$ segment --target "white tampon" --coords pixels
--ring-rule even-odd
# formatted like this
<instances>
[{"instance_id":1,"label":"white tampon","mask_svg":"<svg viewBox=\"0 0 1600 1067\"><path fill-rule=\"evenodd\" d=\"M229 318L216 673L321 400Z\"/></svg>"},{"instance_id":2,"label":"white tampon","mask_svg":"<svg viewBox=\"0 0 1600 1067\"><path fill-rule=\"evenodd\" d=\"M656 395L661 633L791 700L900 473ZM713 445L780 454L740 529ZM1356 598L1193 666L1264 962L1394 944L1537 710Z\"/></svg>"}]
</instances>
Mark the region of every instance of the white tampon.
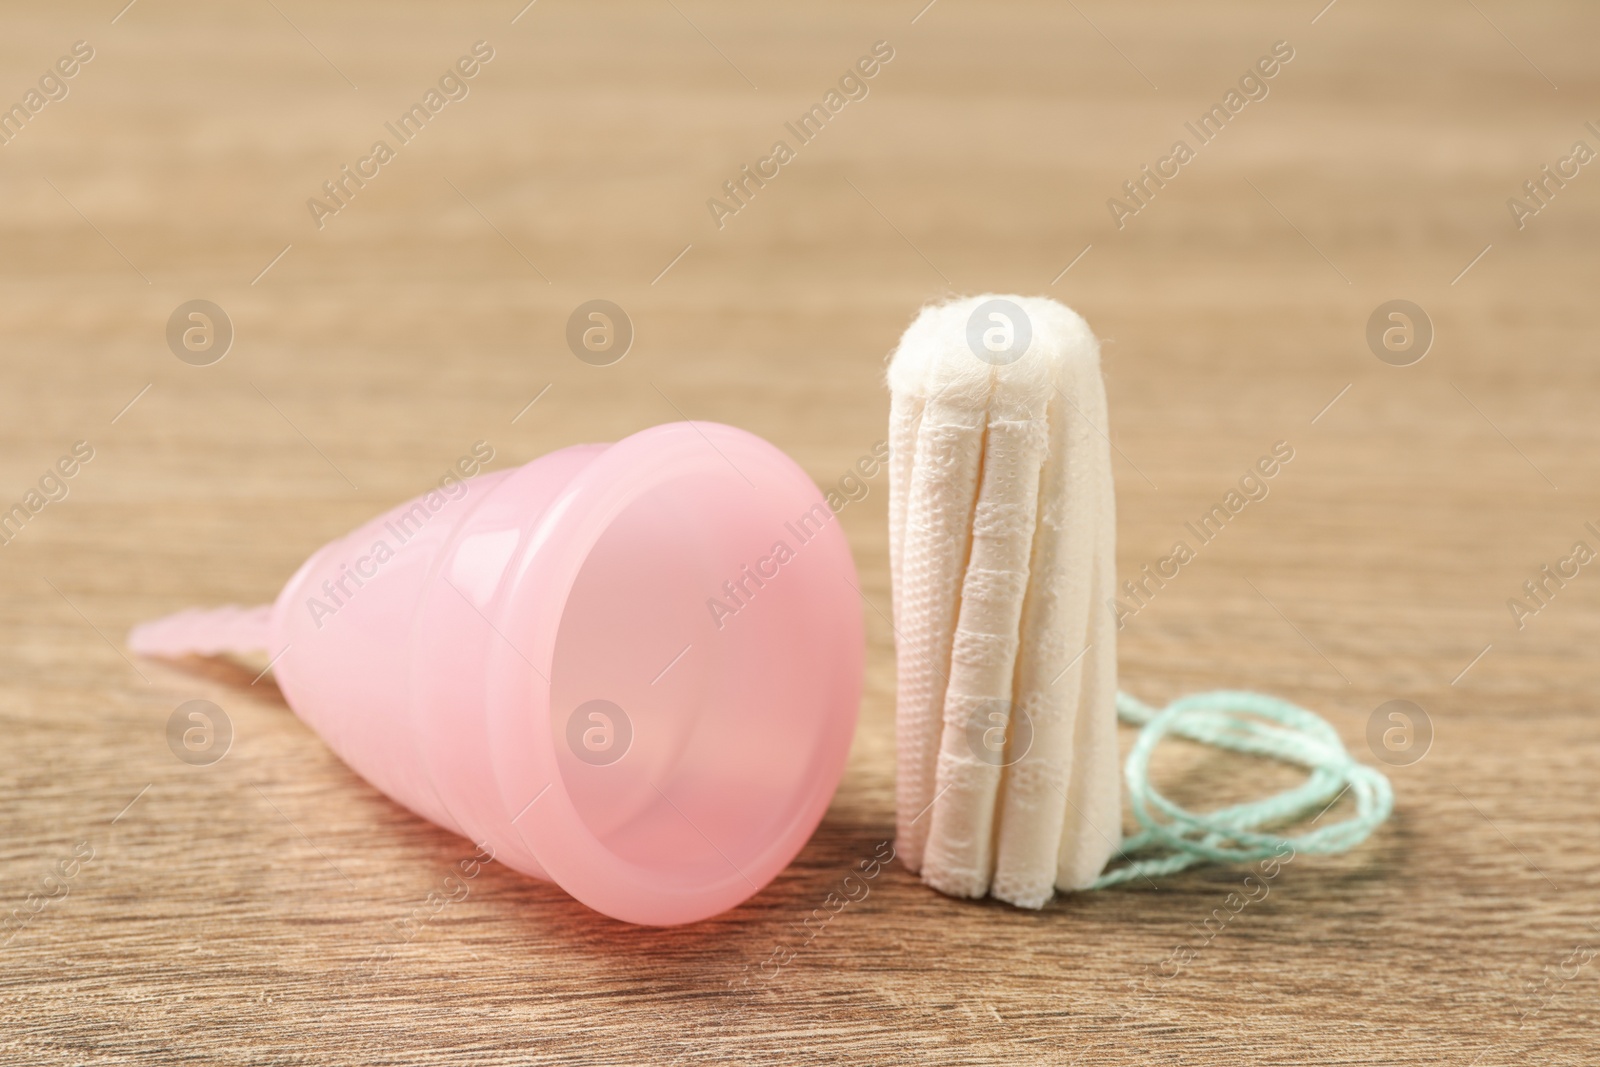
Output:
<instances>
[{"instance_id":1,"label":"white tampon","mask_svg":"<svg viewBox=\"0 0 1600 1067\"><path fill-rule=\"evenodd\" d=\"M1020 905L1040 908L1056 888L1079 888L1099 874L1121 834L1115 710L1115 626L1104 610L1114 576L1114 509L1097 341L1081 318L1053 300L987 295L925 309L907 331L891 363L891 557L900 684L897 709L899 853L930 885L957 896L993 895Z\"/></svg>"}]
</instances>

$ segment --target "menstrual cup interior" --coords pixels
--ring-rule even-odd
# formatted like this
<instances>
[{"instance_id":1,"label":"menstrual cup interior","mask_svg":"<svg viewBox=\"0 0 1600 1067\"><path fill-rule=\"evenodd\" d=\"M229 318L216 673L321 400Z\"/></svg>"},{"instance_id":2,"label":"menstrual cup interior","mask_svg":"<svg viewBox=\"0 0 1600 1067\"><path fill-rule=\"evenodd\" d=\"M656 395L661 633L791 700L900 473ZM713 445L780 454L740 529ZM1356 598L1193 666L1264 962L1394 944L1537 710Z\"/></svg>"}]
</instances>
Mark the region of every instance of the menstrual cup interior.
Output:
<instances>
[{"instance_id":1,"label":"menstrual cup interior","mask_svg":"<svg viewBox=\"0 0 1600 1067\"><path fill-rule=\"evenodd\" d=\"M765 502L730 465L724 471L669 480L650 488L617 515L590 551L567 598L557 635L551 680L550 731L562 783L580 819L599 844L625 863L646 868L665 883L689 887L734 876L752 878L774 846L788 835L818 775L836 771L838 736L817 729L816 676L840 670L822 651L832 642L815 640L817 627L837 626L837 588L846 577L813 541L835 520L825 506L786 514ZM756 506L728 507L729 499L756 502Z\"/></svg>"},{"instance_id":2,"label":"menstrual cup interior","mask_svg":"<svg viewBox=\"0 0 1600 1067\"><path fill-rule=\"evenodd\" d=\"M514 824L559 884L598 910L645 923L693 922L746 899L787 864L813 831L842 772L861 684L861 609L846 539L814 483L778 450L737 430L701 424L718 442L662 438L617 444L579 477L618 493L610 466L630 467L628 450L671 445L683 451L682 464L660 460L650 477L632 477L632 488L589 545L568 587L550 651L546 750L554 757L553 792ZM586 487L574 482L573 501L586 500Z\"/></svg>"}]
</instances>

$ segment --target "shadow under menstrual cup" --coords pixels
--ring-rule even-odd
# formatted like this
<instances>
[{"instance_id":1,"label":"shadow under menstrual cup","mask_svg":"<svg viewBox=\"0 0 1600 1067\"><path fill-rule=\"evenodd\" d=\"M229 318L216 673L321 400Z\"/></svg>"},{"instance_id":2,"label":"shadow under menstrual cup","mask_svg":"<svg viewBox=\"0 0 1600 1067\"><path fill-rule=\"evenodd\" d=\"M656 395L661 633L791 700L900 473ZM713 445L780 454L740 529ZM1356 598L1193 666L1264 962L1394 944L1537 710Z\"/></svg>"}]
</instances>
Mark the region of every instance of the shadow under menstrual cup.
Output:
<instances>
[{"instance_id":1,"label":"shadow under menstrual cup","mask_svg":"<svg viewBox=\"0 0 1600 1067\"><path fill-rule=\"evenodd\" d=\"M573 445L517 468L487 473L410 500L314 553L268 609L183 613L135 628L128 644L146 654L266 650L289 706L354 770L412 812L480 844L517 871L552 881L590 908L629 923L669 925L709 918L751 897L791 861L817 826L840 780L856 721L863 672L863 638L855 570L846 540L820 490L796 463L759 437L724 425L676 423L651 428L611 445Z\"/></svg>"}]
</instances>

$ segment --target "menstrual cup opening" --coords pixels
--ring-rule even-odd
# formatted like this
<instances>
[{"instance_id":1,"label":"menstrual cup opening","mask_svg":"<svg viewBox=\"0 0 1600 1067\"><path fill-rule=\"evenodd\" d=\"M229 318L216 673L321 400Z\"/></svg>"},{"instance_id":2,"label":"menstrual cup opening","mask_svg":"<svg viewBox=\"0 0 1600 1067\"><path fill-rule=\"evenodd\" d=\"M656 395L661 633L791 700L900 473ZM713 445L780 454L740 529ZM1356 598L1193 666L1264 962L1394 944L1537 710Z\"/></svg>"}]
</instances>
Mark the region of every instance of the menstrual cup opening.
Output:
<instances>
[{"instance_id":1,"label":"menstrual cup opening","mask_svg":"<svg viewBox=\"0 0 1600 1067\"><path fill-rule=\"evenodd\" d=\"M523 567L530 590L543 589L545 617L509 622L526 649L549 646L547 681L503 654L496 663L506 685L526 684L536 703L535 731L501 730L501 745L528 745L528 760L514 748L496 756L502 789L523 797L545 789L514 827L556 883L596 909L633 922L669 924L704 918L745 900L787 865L813 831L837 785L854 728L861 673L861 627L853 564L837 521L810 478L778 450L747 433L711 424L678 424L636 434L599 455L551 506L551 519L565 534L535 548Z\"/></svg>"}]
</instances>

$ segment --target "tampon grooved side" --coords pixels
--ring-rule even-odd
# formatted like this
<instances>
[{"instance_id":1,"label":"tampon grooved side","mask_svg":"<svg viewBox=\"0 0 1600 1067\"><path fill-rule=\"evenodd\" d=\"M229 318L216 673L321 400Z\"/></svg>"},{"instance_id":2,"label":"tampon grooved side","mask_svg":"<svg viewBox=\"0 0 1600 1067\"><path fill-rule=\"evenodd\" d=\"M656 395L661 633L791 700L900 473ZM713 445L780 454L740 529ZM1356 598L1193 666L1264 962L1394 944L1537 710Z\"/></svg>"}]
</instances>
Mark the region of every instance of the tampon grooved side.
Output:
<instances>
[{"instance_id":1,"label":"tampon grooved side","mask_svg":"<svg viewBox=\"0 0 1600 1067\"><path fill-rule=\"evenodd\" d=\"M1081 317L1049 299L986 295L923 310L905 334L890 366L891 434L903 451L891 465L891 559L899 672L897 799L901 856L933 887L958 896L993 895L1028 907L1042 906L1056 888L1106 860L1114 846L1090 840L1109 813L1116 841L1120 802L1115 727L1115 632L1092 618L1114 575L1114 517L1097 342Z\"/></svg>"}]
</instances>

